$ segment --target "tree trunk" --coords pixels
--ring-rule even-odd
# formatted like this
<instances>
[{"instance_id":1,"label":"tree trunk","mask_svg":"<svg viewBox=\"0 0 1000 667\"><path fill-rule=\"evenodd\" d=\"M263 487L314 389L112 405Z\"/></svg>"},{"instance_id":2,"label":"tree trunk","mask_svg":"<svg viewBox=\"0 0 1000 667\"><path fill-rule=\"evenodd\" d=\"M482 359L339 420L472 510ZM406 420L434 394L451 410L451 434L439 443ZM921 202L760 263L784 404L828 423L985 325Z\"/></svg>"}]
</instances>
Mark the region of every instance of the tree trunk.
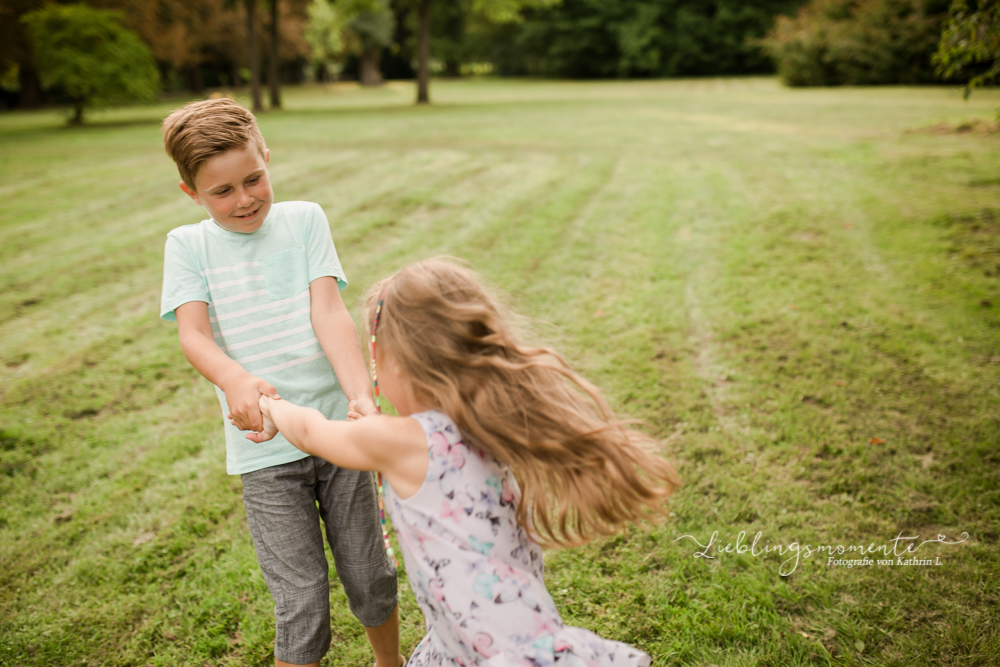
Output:
<instances>
[{"instance_id":1,"label":"tree trunk","mask_svg":"<svg viewBox=\"0 0 1000 667\"><path fill-rule=\"evenodd\" d=\"M378 50L372 50L362 54L359 59L360 81L362 86L378 86L382 85L383 81L379 66L380 55Z\"/></svg>"},{"instance_id":2,"label":"tree trunk","mask_svg":"<svg viewBox=\"0 0 1000 667\"><path fill-rule=\"evenodd\" d=\"M445 61L445 76L450 77L457 78L461 76L461 71L460 62L456 60L453 59Z\"/></svg>"},{"instance_id":3,"label":"tree trunk","mask_svg":"<svg viewBox=\"0 0 1000 667\"><path fill-rule=\"evenodd\" d=\"M79 126L83 124L84 120L84 105L82 101L76 101L74 104L74 112L72 117L69 121L69 124L75 126Z\"/></svg>"},{"instance_id":4,"label":"tree trunk","mask_svg":"<svg viewBox=\"0 0 1000 667\"><path fill-rule=\"evenodd\" d=\"M419 10L418 59L418 68L417 77L418 81L417 104L429 104L429 64L431 29L431 13L433 0L422 0Z\"/></svg>"},{"instance_id":5,"label":"tree trunk","mask_svg":"<svg viewBox=\"0 0 1000 667\"><path fill-rule=\"evenodd\" d=\"M272 109L281 109L281 98L279 74L279 5L278 0L270 0L271 6L271 21L270 28L271 32L269 64L268 81L270 97L270 105Z\"/></svg>"},{"instance_id":6,"label":"tree trunk","mask_svg":"<svg viewBox=\"0 0 1000 667\"><path fill-rule=\"evenodd\" d=\"M255 14L256 0L245 0L245 5L247 17L247 35L248 45L249 67L251 74L251 82L252 108L253 113L260 113L264 111L261 95L260 69L256 46L255 23Z\"/></svg>"},{"instance_id":7,"label":"tree trunk","mask_svg":"<svg viewBox=\"0 0 1000 667\"><path fill-rule=\"evenodd\" d=\"M203 80L201 75L200 68L197 64L190 64L185 67L184 70L185 77L188 89L195 94L199 94L203 92L204 88Z\"/></svg>"},{"instance_id":8,"label":"tree trunk","mask_svg":"<svg viewBox=\"0 0 1000 667\"><path fill-rule=\"evenodd\" d=\"M19 68L18 74L20 91L18 107L28 109L36 109L41 106L42 96L41 86L36 72L32 66L22 64Z\"/></svg>"}]
</instances>

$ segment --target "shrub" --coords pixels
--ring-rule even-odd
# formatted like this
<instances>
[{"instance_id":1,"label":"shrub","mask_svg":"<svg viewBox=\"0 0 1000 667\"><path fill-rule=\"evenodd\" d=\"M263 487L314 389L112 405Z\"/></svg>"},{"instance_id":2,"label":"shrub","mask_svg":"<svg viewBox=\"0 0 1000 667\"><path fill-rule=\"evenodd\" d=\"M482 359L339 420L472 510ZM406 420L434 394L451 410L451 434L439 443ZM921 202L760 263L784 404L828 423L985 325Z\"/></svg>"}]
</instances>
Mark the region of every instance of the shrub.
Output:
<instances>
[{"instance_id":1,"label":"shrub","mask_svg":"<svg viewBox=\"0 0 1000 667\"><path fill-rule=\"evenodd\" d=\"M946 15L947 3L939 0L813 0L793 17L779 17L774 27L761 44L774 61L780 75L787 85L795 86L898 84L930 83L936 79L931 59L936 49L942 23Z\"/></svg>"}]
</instances>

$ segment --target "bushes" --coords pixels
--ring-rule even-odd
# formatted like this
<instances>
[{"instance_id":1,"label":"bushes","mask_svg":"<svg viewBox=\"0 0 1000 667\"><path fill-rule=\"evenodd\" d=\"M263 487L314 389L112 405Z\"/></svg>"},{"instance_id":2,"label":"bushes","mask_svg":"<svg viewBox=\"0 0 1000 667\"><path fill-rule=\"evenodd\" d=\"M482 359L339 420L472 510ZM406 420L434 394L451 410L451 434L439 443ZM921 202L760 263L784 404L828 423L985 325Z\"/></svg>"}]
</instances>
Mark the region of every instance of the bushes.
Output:
<instances>
[{"instance_id":1,"label":"bushes","mask_svg":"<svg viewBox=\"0 0 1000 667\"><path fill-rule=\"evenodd\" d=\"M935 82L935 74L931 59L936 49L942 23L947 13L948 2L938 0L813 0L793 18L779 17L774 27L761 44L774 61L783 80L793 86L837 85L910 84Z\"/></svg>"},{"instance_id":2,"label":"bushes","mask_svg":"<svg viewBox=\"0 0 1000 667\"><path fill-rule=\"evenodd\" d=\"M493 49L484 56L495 63L499 71L510 74L538 74L579 78L655 76L699 76L773 71L771 64L753 42L764 36L778 14L794 12L804 0L628 0L563 0L558 5L526 12L524 23L493 34Z\"/></svg>"}]
</instances>

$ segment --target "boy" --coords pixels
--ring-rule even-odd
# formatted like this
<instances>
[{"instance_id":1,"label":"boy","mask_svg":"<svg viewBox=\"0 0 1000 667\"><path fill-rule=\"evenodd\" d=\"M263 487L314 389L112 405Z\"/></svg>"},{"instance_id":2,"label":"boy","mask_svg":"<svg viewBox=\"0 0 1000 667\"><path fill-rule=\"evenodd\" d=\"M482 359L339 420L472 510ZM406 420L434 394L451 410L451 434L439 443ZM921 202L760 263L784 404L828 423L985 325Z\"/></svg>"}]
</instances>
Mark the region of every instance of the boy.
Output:
<instances>
[{"instance_id":1,"label":"boy","mask_svg":"<svg viewBox=\"0 0 1000 667\"><path fill-rule=\"evenodd\" d=\"M240 431L263 429L258 396L283 397L315 408L331 419L344 419L349 405L362 416L376 411L354 323L339 294L347 284L321 207L307 202L274 203L267 167L269 154L251 113L227 98L192 103L172 113L163 123L165 149L180 170L180 188L211 215L209 219L172 230L166 239L161 318L177 321L182 350L191 364L216 387L223 413L232 423L225 424L228 473L241 475L248 523L261 569L276 605L275 665L318 665L331 643L328 572L320 525L320 516L352 611L365 627L379 667L400 665L396 573L383 544L373 475L342 469L304 454L280 436L256 446Z\"/></svg>"}]
</instances>

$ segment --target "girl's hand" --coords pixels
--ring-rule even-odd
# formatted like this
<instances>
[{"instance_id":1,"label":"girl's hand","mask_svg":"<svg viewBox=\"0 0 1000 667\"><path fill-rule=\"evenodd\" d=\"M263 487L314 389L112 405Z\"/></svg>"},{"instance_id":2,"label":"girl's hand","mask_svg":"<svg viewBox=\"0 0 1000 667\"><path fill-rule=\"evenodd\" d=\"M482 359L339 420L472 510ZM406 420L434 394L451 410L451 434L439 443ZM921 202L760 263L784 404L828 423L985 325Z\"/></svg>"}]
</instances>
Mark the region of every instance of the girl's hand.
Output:
<instances>
[{"instance_id":1,"label":"girl's hand","mask_svg":"<svg viewBox=\"0 0 1000 667\"><path fill-rule=\"evenodd\" d=\"M271 440L278 433L278 429L273 420L270 411L269 400L281 400L279 399L271 399L265 395L261 395L258 400L258 404L261 414L263 422L263 429L259 432L253 432L246 435L247 439L259 444Z\"/></svg>"},{"instance_id":2,"label":"girl's hand","mask_svg":"<svg viewBox=\"0 0 1000 667\"><path fill-rule=\"evenodd\" d=\"M374 402L369 398L365 399L351 399L349 402L348 413L346 421L356 421L367 416L373 416L379 414Z\"/></svg>"},{"instance_id":3,"label":"girl's hand","mask_svg":"<svg viewBox=\"0 0 1000 667\"><path fill-rule=\"evenodd\" d=\"M427 438L420 423L413 419L384 416L369 416L349 423L341 420L329 420L316 409L297 406L287 401L261 397L259 406L265 426L264 431L245 436L253 442L263 442L271 438L279 428L284 438L304 453L322 458L340 467L364 471L377 470L382 472L400 497L407 497L419 489L425 480L429 458ZM363 414L364 406L359 404L357 414Z\"/></svg>"}]
</instances>

